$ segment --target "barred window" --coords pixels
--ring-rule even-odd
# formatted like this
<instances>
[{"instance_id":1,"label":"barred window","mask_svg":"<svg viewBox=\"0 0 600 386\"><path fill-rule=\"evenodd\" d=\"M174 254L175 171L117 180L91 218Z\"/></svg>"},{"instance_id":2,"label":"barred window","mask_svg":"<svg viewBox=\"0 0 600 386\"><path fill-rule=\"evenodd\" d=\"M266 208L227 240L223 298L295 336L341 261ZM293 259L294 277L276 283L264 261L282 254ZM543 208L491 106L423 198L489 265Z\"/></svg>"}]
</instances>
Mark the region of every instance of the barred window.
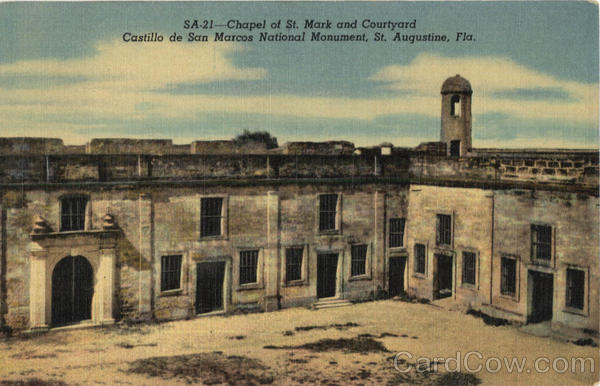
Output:
<instances>
[{"instance_id":1,"label":"barred window","mask_svg":"<svg viewBox=\"0 0 600 386\"><path fill-rule=\"evenodd\" d=\"M297 248L290 248L286 249L286 282L301 280L303 250L302 246Z\"/></svg>"},{"instance_id":2,"label":"barred window","mask_svg":"<svg viewBox=\"0 0 600 386\"><path fill-rule=\"evenodd\" d=\"M218 236L222 234L222 208L223 198L201 198L201 237L212 236Z\"/></svg>"},{"instance_id":3,"label":"barred window","mask_svg":"<svg viewBox=\"0 0 600 386\"><path fill-rule=\"evenodd\" d=\"M437 219L436 234L436 245L452 245L451 224L452 218L450 215L440 214L435 215Z\"/></svg>"},{"instance_id":4,"label":"barred window","mask_svg":"<svg viewBox=\"0 0 600 386\"><path fill-rule=\"evenodd\" d=\"M514 296L516 293L516 260L512 258L506 257L502 257L501 262L501 293L505 295Z\"/></svg>"},{"instance_id":5,"label":"barred window","mask_svg":"<svg viewBox=\"0 0 600 386\"><path fill-rule=\"evenodd\" d=\"M165 291L172 290L181 288L180 287L181 267L182 255L168 255L166 256L162 256L161 263L161 291Z\"/></svg>"},{"instance_id":6,"label":"barred window","mask_svg":"<svg viewBox=\"0 0 600 386\"><path fill-rule=\"evenodd\" d=\"M325 194L319 196L320 201L319 204L319 231L336 230L336 217L338 194Z\"/></svg>"},{"instance_id":7,"label":"barred window","mask_svg":"<svg viewBox=\"0 0 600 386\"><path fill-rule=\"evenodd\" d=\"M551 260L552 230L552 226L545 225L531 224L531 255L533 259L544 260Z\"/></svg>"},{"instance_id":8,"label":"barred window","mask_svg":"<svg viewBox=\"0 0 600 386\"><path fill-rule=\"evenodd\" d=\"M360 245L352 245L351 250L351 276L357 276L366 274L366 265L367 249L367 245L362 244Z\"/></svg>"},{"instance_id":9,"label":"barred window","mask_svg":"<svg viewBox=\"0 0 600 386\"><path fill-rule=\"evenodd\" d=\"M399 247L403 246L404 233L405 223L405 218L390 218L389 245L390 248Z\"/></svg>"},{"instance_id":10,"label":"barred window","mask_svg":"<svg viewBox=\"0 0 600 386\"><path fill-rule=\"evenodd\" d=\"M578 309L583 310L584 306L585 278L585 272L582 270L569 268L567 271L566 306Z\"/></svg>"},{"instance_id":11,"label":"barred window","mask_svg":"<svg viewBox=\"0 0 600 386\"><path fill-rule=\"evenodd\" d=\"M71 197L66 197L61 200L61 220L60 231L69 231L84 230L85 224L85 211L88 199L83 196L73 196Z\"/></svg>"},{"instance_id":12,"label":"barred window","mask_svg":"<svg viewBox=\"0 0 600 386\"><path fill-rule=\"evenodd\" d=\"M414 272L417 273L421 274L425 274L426 254L426 250L425 245L421 244L415 244L414 249Z\"/></svg>"},{"instance_id":13,"label":"barred window","mask_svg":"<svg viewBox=\"0 0 600 386\"><path fill-rule=\"evenodd\" d=\"M476 285L476 254L472 252L462 252L463 259L462 272L462 283L467 284Z\"/></svg>"},{"instance_id":14,"label":"barred window","mask_svg":"<svg viewBox=\"0 0 600 386\"><path fill-rule=\"evenodd\" d=\"M240 272L239 281L240 285L251 283L256 283L257 281L258 252L258 250L249 250L245 251L240 251Z\"/></svg>"}]
</instances>

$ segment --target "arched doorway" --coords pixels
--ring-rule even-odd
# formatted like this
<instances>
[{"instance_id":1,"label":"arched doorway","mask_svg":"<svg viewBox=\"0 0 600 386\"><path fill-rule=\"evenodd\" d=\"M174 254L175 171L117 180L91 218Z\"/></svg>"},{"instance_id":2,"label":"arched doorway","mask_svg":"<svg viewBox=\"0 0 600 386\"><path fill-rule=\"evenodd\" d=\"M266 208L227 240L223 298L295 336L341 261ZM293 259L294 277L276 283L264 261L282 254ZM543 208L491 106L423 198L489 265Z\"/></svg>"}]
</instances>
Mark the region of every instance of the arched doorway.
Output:
<instances>
[{"instance_id":1,"label":"arched doorway","mask_svg":"<svg viewBox=\"0 0 600 386\"><path fill-rule=\"evenodd\" d=\"M59 326L74 323L91 318L91 305L94 288L93 268L86 258L79 256L67 256L58 262L55 267L52 274L52 326Z\"/></svg>"}]
</instances>

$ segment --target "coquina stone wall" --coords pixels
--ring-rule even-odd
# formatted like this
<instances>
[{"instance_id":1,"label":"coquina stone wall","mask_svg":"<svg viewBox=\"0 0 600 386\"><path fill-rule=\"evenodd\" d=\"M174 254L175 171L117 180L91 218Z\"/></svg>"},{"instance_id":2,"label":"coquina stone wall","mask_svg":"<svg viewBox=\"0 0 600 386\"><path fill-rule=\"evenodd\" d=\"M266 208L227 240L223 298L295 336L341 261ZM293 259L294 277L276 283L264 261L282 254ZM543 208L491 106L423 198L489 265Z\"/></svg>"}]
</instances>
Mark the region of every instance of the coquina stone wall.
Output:
<instances>
[{"instance_id":1,"label":"coquina stone wall","mask_svg":"<svg viewBox=\"0 0 600 386\"><path fill-rule=\"evenodd\" d=\"M46 255L38 239L51 246L55 239L67 244L70 237L79 244L66 255L96 248L99 261L110 258L102 239L116 234L114 276L99 289L114 285L113 309L115 320L181 319L195 316L197 266L201 262L218 261L225 264L224 312L244 312L312 304L317 301L317 254L338 253L336 296L358 302L385 294L389 287L389 257L406 256L404 289L420 298L434 297L436 253L453 256L453 296L466 306L516 320L527 321L530 306L528 298L528 271L536 268L530 258L531 223L551 224L553 231L553 266L543 268L554 277L553 324L597 330L599 276L598 269L598 153L590 152L483 151L456 158L439 155L439 151L398 148L383 153L380 147L356 149L350 143L300 144L259 154L203 154L198 143L195 151L167 141L91 141L86 148L64 146L60 140L1 139L0 144L0 327L19 330L30 329L32 310L50 306L30 297L32 288L38 291L38 270L30 263ZM72 233L60 231L62 197L79 195L87 198L85 230ZM566 267L575 267L586 271L586 303L581 313L564 309ZM218 237L201 237L201 198L218 197L223 199L224 232ZM499 293L501 277L500 261L504 253L519 257L518 298L507 298ZM181 289L164 293L160 286L162 255L182 255ZM259 273L256 285L242 286L239 282L240 250L259 250ZM339 198L334 232L319 232L319 196L333 193ZM292 284L285 281L285 250L292 247L303 247L302 279ZM449 214L453 222L451 247L436 246L436 214ZM463 251L477 253L477 285L465 287L461 281ZM367 247L365 275L351 276L351 248L358 243ZM406 218L402 245L389 248L389 219ZM426 274L414 275L414 244L427 245ZM43 235L35 234L34 225L44 224ZM112 216L116 227L105 225Z\"/></svg>"}]
</instances>

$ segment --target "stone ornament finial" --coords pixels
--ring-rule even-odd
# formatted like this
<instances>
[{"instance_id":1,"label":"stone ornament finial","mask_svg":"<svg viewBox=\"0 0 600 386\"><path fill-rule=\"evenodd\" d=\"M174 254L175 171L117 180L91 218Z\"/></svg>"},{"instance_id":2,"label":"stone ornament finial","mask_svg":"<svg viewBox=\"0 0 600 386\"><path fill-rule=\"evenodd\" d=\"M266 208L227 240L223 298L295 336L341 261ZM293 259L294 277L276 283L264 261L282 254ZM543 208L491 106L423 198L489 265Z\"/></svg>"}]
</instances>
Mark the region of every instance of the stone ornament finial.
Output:
<instances>
[{"instance_id":1,"label":"stone ornament finial","mask_svg":"<svg viewBox=\"0 0 600 386\"><path fill-rule=\"evenodd\" d=\"M37 234L46 233L50 232L50 228L47 222L42 216L38 215L37 214L34 218L34 222L33 233Z\"/></svg>"},{"instance_id":2,"label":"stone ornament finial","mask_svg":"<svg viewBox=\"0 0 600 386\"><path fill-rule=\"evenodd\" d=\"M109 213L107 213L103 218L103 224L102 226L104 230L107 230L116 229L116 223L114 217L114 216Z\"/></svg>"}]
</instances>

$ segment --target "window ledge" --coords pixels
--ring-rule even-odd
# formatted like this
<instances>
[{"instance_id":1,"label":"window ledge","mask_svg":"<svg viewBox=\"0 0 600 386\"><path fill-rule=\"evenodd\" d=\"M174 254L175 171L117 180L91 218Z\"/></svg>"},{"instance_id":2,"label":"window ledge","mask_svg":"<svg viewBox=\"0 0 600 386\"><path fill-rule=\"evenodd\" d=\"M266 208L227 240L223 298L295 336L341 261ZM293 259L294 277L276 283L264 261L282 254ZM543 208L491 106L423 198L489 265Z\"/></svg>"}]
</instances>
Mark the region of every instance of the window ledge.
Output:
<instances>
[{"instance_id":1,"label":"window ledge","mask_svg":"<svg viewBox=\"0 0 600 386\"><path fill-rule=\"evenodd\" d=\"M501 298L513 301L514 302L518 302L518 300L516 294L513 295L509 294L502 294L502 293L498 296Z\"/></svg>"},{"instance_id":2,"label":"window ledge","mask_svg":"<svg viewBox=\"0 0 600 386\"><path fill-rule=\"evenodd\" d=\"M534 265L542 266L551 267L553 266L553 262L552 259L539 259L531 257L531 263Z\"/></svg>"},{"instance_id":3,"label":"window ledge","mask_svg":"<svg viewBox=\"0 0 600 386\"><path fill-rule=\"evenodd\" d=\"M473 291L477 291L478 288L477 287L475 284L465 283L463 285L462 283L460 288Z\"/></svg>"},{"instance_id":4,"label":"window ledge","mask_svg":"<svg viewBox=\"0 0 600 386\"><path fill-rule=\"evenodd\" d=\"M402 252L406 252L406 247L404 246L397 246L395 247L388 247L388 250L391 252L389 253Z\"/></svg>"},{"instance_id":5,"label":"window ledge","mask_svg":"<svg viewBox=\"0 0 600 386\"><path fill-rule=\"evenodd\" d=\"M341 234L340 230L335 229L333 230L320 230L318 231L318 235L322 236L335 235L339 235Z\"/></svg>"},{"instance_id":6,"label":"window ledge","mask_svg":"<svg viewBox=\"0 0 600 386\"><path fill-rule=\"evenodd\" d=\"M256 283L246 283L248 284L244 284L238 285L238 286L236 290L238 291L253 290L264 289L264 287L262 284Z\"/></svg>"},{"instance_id":7,"label":"window ledge","mask_svg":"<svg viewBox=\"0 0 600 386\"><path fill-rule=\"evenodd\" d=\"M575 308L569 307L565 307L562 311L565 313L576 315L584 317L588 317L588 314L583 310Z\"/></svg>"},{"instance_id":8,"label":"window ledge","mask_svg":"<svg viewBox=\"0 0 600 386\"><path fill-rule=\"evenodd\" d=\"M174 289L162 291L160 292L159 297L177 296L183 294L183 289L179 288L178 289Z\"/></svg>"},{"instance_id":9,"label":"window ledge","mask_svg":"<svg viewBox=\"0 0 600 386\"><path fill-rule=\"evenodd\" d=\"M198 241L202 242L207 241L213 241L224 240L228 240L228 237L225 235L219 235L215 236L201 236Z\"/></svg>"},{"instance_id":10,"label":"window ledge","mask_svg":"<svg viewBox=\"0 0 600 386\"><path fill-rule=\"evenodd\" d=\"M426 274L422 273L414 273L413 272L412 277L420 279L425 279L427 278Z\"/></svg>"},{"instance_id":11,"label":"window ledge","mask_svg":"<svg viewBox=\"0 0 600 386\"><path fill-rule=\"evenodd\" d=\"M308 285L308 282L305 280L294 280L292 281L286 282L282 284L283 287L287 287L302 286Z\"/></svg>"},{"instance_id":12,"label":"window ledge","mask_svg":"<svg viewBox=\"0 0 600 386\"><path fill-rule=\"evenodd\" d=\"M372 279L371 275L367 274L363 274L361 275L352 276L347 280L352 281L365 281L372 280Z\"/></svg>"}]
</instances>

